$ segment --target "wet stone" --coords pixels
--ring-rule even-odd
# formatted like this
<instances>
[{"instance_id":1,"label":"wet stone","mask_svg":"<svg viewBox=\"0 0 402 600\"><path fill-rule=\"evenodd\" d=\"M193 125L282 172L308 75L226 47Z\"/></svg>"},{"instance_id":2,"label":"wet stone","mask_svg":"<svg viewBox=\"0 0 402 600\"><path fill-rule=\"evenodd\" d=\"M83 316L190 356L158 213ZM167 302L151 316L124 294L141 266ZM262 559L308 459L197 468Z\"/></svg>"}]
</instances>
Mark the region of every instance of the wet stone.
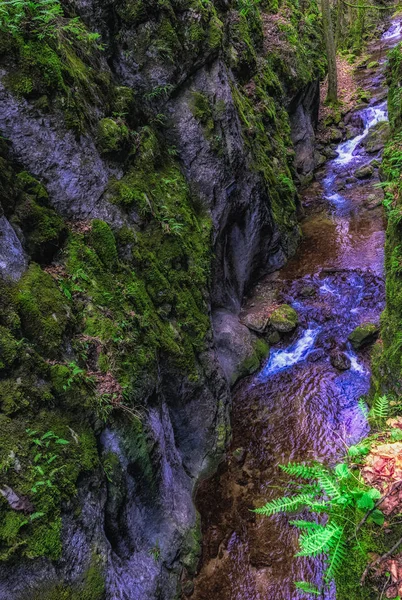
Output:
<instances>
[{"instance_id":1,"label":"wet stone","mask_svg":"<svg viewBox=\"0 0 402 600\"><path fill-rule=\"evenodd\" d=\"M351 366L351 362L348 356L343 352L339 350L333 350L330 355L330 359L332 366L341 371L349 370Z\"/></svg>"},{"instance_id":2,"label":"wet stone","mask_svg":"<svg viewBox=\"0 0 402 600\"><path fill-rule=\"evenodd\" d=\"M362 143L368 153L375 153L383 149L390 136L390 126L388 122L385 121L377 123L375 126L374 125Z\"/></svg>"},{"instance_id":3,"label":"wet stone","mask_svg":"<svg viewBox=\"0 0 402 600\"><path fill-rule=\"evenodd\" d=\"M374 167L371 165L366 165L357 169L354 174L356 178L361 179L366 179L371 177L374 173Z\"/></svg>"},{"instance_id":4,"label":"wet stone","mask_svg":"<svg viewBox=\"0 0 402 600\"><path fill-rule=\"evenodd\" d=\"M270 318L270 324L272 328L276 331L280 333L288 333L294 330L298 323L298 317L297 313L290 305L284 304L273 312Z\"/></svg>"},{"instance_id":5,"label":"wet stone","mask_svg":"<svg viewBox=\"0 0 402 600\"><path fill-rule=\"evenodd\" d=\"M250 313L245 315L241 320L242 324L246 326L247 328L251 330L259 333L263 333L266 329L270 318L263 314L256 312L254 313Z\"/></svg>"},{"instance_id":6,"label":"wet stone","mask_svg":"<svg viewBox=\"0 0 402 600\"><path fill-rule=\"evenodd\" d=\"M355 328L355 330L347 337L355 350L357 350L373 342L377 339L379 332L379 326L373 323L365 323Z\"/></svg>"},{"instance_id":7,"label":"wet stone","mask_svg":"<svg viewBox=\"0 0 402 600\"><path fill-rule=\"evenodd\" d=\"M326 356L325 350L321 349L317 349L311 352L310 352L307 358L307 362L314 363L324 359Z\"/></svg>"}]
</instances>

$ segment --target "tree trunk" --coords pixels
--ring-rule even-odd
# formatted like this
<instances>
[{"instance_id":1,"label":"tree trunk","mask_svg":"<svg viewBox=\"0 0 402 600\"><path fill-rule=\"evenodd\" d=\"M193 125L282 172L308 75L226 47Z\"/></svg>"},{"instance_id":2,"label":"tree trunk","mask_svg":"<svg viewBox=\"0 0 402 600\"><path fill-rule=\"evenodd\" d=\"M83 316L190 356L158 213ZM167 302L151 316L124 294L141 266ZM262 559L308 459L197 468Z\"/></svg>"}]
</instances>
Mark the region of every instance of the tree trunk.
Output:
<instances>
[{"instance_id":1,"label":"tree trunk","mask_svg":"<svg viewBox=\"0 0 402 600\"><path fill-rule=\"evenodd\" d=\"M337 76L336 53L331 16L330 5L329 0L321 0L322 13L324 37L325 41L328 65L328 85L327 102L332 103L337 103Z\"/></svg>"}]
</instances>

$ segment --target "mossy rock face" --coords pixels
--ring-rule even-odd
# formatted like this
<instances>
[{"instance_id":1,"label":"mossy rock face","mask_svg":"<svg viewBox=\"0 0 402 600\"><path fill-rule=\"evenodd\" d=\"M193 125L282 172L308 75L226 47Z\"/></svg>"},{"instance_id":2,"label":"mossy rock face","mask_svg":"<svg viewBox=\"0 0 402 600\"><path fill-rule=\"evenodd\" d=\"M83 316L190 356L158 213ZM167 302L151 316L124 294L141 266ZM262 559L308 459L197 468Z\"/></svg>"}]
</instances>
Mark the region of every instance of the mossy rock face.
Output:
<instances>
[{"instance_id":1,"label":"mossy rock face","mask_svg":"<svg viewBox=\"0 0 402 600\"><path fill-rule=\"evenodd\" d=\"M370 129L370 131L362 143L368 153L374 153L378 152L384 148L391 134L390 126L388 122L384 121L376 124L375 126Z\"/></svg>"},{"instance_id":2,"label":"mossy rock face","mask_svg":"<svg viewBox=\"0 0 402 600\"><path fill-rule=\"evenodd\" d=\"M276 331L280 333L290 333L297 327L298 323L298 317L297 313L291 306L284 304L275 310L272 314L270 318L270 324L272 328Z\"/></svg>"},{"instance_id":3,"label":"mossy rock face","mask_svg":"<svg viewBox=\"0 0 402 600\"><path fill-rule=\"evenodd\" d=\"M59 353L69 316L67 301L58 288L51 276L46 273L36 264L32 264L19 283L17 295L17 303L24 335L39 349L49 356L54 356Z\"/></svg>"},{"instance_id":4,"label":"mossy rock face","mask_svg":"<svg viewBox=\"0 0 402 600\"><path fill-rule=\"evenodd\" d=\"M129 137L129 130L125 124L114 119L110 118L104 118L99 122L97 135L98 143L102 153L108 153L120 151L128 141Z\"/></svg>"},{"instance_id":5,"label":"mossy rock face","mask_svg":"<svg viewBox=\"0 0 402 600\"><path fill-rule=\"evenodd\" d=\"M365 165L356 170L354 174L356 178L361 179L366 179L372 177L374 173L374 167L371 165Z\"/></svg>"},{"instance_id":6,"label":"mossy rock face","mask_svg":"<svg viewBox=\"0 0 402 600\"><path fill-rule=\"evenodd\" d=\"M369 344L376 340L378 336L379 332L379 325L372 323L366 323L355 328L355 329L348 337L354 349L358 350L364 346Z\"/></svg>"},{"instance_id":7,"label":"mossy rock face","mask_svg":"<svg viewBox=\"0 0 402 600\"><path fill-rule=\"evenodd\" d=\"M15 359L17 355L18 349L18 342L9 331L7 328L0 326L0 370L6 367L11 365Z\"/></svg>"}]
</instances>

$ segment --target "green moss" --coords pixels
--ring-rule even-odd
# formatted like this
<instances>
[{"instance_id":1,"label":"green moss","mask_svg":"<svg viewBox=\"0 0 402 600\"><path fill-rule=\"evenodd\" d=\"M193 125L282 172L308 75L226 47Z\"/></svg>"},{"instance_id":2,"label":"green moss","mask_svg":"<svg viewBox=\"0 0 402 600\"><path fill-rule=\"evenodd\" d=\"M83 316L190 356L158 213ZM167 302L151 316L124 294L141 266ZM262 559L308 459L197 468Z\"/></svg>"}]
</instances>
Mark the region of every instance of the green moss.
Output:
<instances>
[{"instance_id":1,"label":"green moss","mask_svg":"<svg viewBox=\"0 0 402 600\"><path fill-rule=\"evenodd\" d=\"M29 401L25 393L23 385L13 379L6 379L1 381L0 390L0 406L3 413L9 415L29 406Z\"/></svg>"},{"instance_id":2,"label":"green moss","mask_svg":"<svg viewBox=\"0 0 402 600\"><path fill-rule=\"evenodd\" d=\"M24 335L37 347L47 355L52 356L57 355L60 350L68 320L68 310L66 298L61 294L51 276L46 273L36 264L31 264L28 270L24 275L18 286L17 303Z\"/></svg>"},{"instance_id":3,"label":"green moss","mask_svg":"<svg viewBox=\"0 0 402 600\"><path fill-rule=\"evenodd\" d=\"M109 225L103 221L99 220L93 220L92 222L90 238L90 242L105 267L111 269L117 264L117 250L114 235Z\"/></svg>"},{"instance_id":4,"label":"green moss","mask_svg":"<svg viewBox=\"0 0 402 600\"><path fill-rule=\"evenodd\" d=\"M19 345L18 342L9 331L7 328L0 326L0 370L11 365L17 357Z\"/></svg>"},{"instance_id":5,"label":"green moss","mask_svg":"<svg viewBox=\"0 0 402 600\"><path fill-rule=\"evenodd\" d=\"M7 485L22 496L27 496L35 508L35 519L24 515L24 521L19 528L14 517L15 513L8 505L3 497L0 502L0 559L7 559L11 552L18 552L30 558L41 556L57 559L61 553L61 508L64 501L73 498L76 492L75 484L80 473L94 469L97 464L97 450L94 435L85 425L81 417L65 416L54 410L52 412L44 411L31 415L26 410L23 415L10 419L0 414L2 437L0 444L0 487Z\"/></svg>"},{"instance_id":6,"label":"green moss","mask_svg":"<svg viewBox=\"0 0 402 600\"><path fill-rule=\"evenodd\" d=\"M275 330L281 333L287 333L295 329L298 323L298 317L297 312L290 306L285 304L274 310L270 317L270 326Z\"/></svg>"},{"instance_id":7,"label":"green moss","mask_svg":"<svg viewBox=\"0 0 402 600\"><path fill-rule=\"evenodd\" d=\"M126 125L112 118L102 118L98 124L97 139L101 152L106 154L112 152L116 152L122 149L129 139L129 131Z\"/></svg>"},{"instance_id":8,"label":"green moss","mask_svg":"<svg viewBox=\"0 0 402 600\"><path fill-rule=\"evenodd\" d=\"M82 578L82 582L78 582L73 585L59 583L52 585L47 584L39 590L32 592L27 599L25 595L23 600L104 600L105 596L105 580L102 568L98 560L94 558L91 565L84 574Z\"/></svg>"}]
</instances>

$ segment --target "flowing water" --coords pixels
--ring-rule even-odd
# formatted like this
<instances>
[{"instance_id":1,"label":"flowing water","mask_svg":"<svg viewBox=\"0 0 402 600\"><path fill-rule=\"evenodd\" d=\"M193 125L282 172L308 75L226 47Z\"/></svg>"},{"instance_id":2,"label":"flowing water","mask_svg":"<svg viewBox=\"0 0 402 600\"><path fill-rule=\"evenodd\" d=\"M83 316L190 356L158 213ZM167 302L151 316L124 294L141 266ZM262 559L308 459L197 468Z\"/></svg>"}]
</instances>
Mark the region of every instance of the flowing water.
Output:
<instances>
[{"instance_id":1,"label":"flowing water","mask_svg":"<svg viewBox=\"0 0 402 600\"><path fill-rule=\"evenodd\" d=\"M299 314L300 324L293 337L273 348L267 362L256 375L240 382L234 392L232 421L233 441L228 457L215 476L201 485L197 497L197 506L201 513L203 526L203 555L201 568L196 580L192 600L294 600L301 598L291 582L306 579L319 585L323 566L319 559L294 558L297 548L297 533L284 514L268 518L257 517L250 509L286 493L287 479L278 468L278 464L294 461L317 459L333 464L341 459L345 452L345 445L355 443L367 433L368 426L357 404L358 399L368 391L370 382L369 350L354 352L347 338L356 326L364 322L377 322L384 305L383 261L384 227L380 190L373 188L377 174L368 181L355 179L355 170L380 156L367 154L362 143L370 129L377 123L387 119L383 69L385 50L399 42L402 35L401 22L394 22L381 40L371 47L372 59L381 63L380 69L362 72L358 77L358 85L372 92L372 99L368 105L346 117L355 128L353 138L338 145L338 157L328 162L304 195L305 217L302 224L303 238L296 257L283 269L259 283L244 309L246 313L258 312L271 304L285 302L291 304ZM341 372L331 364L331 358L341 352L349 358L350 368ZM325 600L335 599L336 591L334 585L325 593Z\"/></svg>"}]
</instances>

